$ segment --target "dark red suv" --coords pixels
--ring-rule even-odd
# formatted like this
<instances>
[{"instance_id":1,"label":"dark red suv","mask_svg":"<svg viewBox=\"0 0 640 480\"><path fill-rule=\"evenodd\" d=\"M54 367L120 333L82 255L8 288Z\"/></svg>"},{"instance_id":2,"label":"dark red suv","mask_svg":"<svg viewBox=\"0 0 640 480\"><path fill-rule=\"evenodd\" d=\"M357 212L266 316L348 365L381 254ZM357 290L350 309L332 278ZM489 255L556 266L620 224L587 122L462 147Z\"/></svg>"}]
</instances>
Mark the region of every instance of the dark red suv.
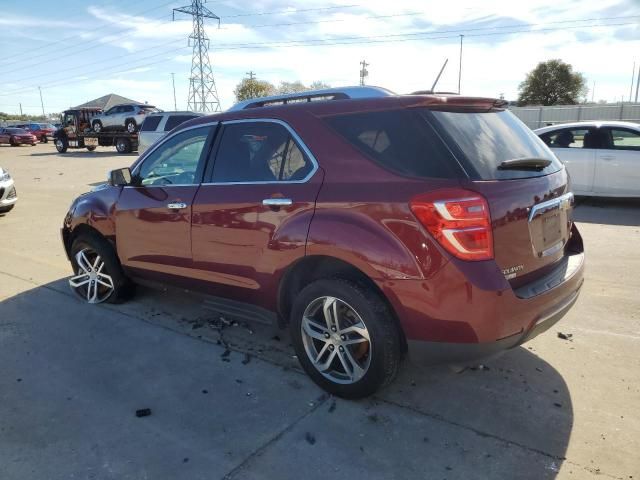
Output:
<instances>
[{"instance_id":1,"label":"dark red suv","mask_svg":"<svg viewBox=\"0 0 640 480\"><path fill-rule=\"evenodd\" d=\"M573 200L567 172L542 141L508 111L500 100L436 95L394 95L383 89L360 87L246 101L224 113L198 118L181 125L141 156L131 167L111 172L108 184L75 200L64 221L63 242L75 273L69 284L89 303L127 299L137 278L168 283L207 293L223 314L271 320L290 327L297 355L306 372L324 389L339 396L355 398L368 395L394 378L405 353L425 361L459 362L484 357L519 345L555 324L576 302L583 280L584 258L581 236L572 221Z\"/></svg>"}]
</instances>

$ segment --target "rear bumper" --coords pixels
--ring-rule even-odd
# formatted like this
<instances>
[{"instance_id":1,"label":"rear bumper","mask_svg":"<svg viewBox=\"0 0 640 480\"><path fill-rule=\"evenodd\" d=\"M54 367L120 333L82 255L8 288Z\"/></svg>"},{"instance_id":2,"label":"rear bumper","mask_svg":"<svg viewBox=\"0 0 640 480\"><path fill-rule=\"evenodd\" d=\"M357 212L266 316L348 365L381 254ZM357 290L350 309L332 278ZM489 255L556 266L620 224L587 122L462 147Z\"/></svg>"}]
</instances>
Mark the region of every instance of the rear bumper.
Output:
<instances>
[{"instance_id":1,"label":"rear bumper","mask_svg":"<svg viewBox=\"0 0 640 480\"><path fill-rule=\"evenodd\" d=\"M487 357L522 344L549 329L569 311L578 298L584 279L585 257L582 251L582 242L576 229L574 251L566 256L553 270L543 277L515 291L493 262L449 262L430 280L406 280L378 283L394 308L404 331L411 358L428 363L464 361Z\"/></svg>"}]
</instances>

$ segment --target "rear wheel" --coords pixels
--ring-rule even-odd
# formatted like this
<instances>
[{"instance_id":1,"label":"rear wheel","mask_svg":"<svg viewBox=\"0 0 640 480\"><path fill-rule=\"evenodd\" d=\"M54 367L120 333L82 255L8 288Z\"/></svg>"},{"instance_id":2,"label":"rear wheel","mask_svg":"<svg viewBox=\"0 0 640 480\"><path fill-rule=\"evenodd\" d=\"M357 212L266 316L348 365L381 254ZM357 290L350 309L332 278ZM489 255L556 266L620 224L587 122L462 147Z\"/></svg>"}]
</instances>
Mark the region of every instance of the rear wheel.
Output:
<instances>
[{"instance_id":1,"label":"rear wheel","mask_svg":"<svg viewBox=\"0 0 640 480\"><path fill-rule=\"evenodd\" d=\"M58 138L55 140L55 144L56 150L60 153L64 153L67 151L68 147L68 143L66 139L67 138Z\"/></svg>"},{"instance_id":2,"label":"rear wheel","mask_svg":"<svg viewBox=\"0 0 640 480\"><path fill-rule=\"evenodd\" d=\"M102 131L103 127L101 121L97 120L99 121L95 121L92 123L92 127L94 131L94 132L98 133Z\"/></svg>"},{"instance_id":3,"label":"rear wheel","mask_svg":"<svg viewBox=\"0 0 640 480\"><path fill-rule=\"evenodd\" d=\"M130 119L126 121L125 126L126 129L128 133L135 133L137 130L137 125L135 121L136 120Z\"/></svg>"},{"instance_id":4,"label":"rear wheel","mask_svg":"<svg viewBox=\"0 0 640 480\"><path fill-rule=\"evenodd\" d=\"M116 141L116 149L119 153L123 154L124 153L130 153L132 150L131 143L128 139L124 138L117 138Z\"/></svg>"},{"instance_id":5,"label":"rear wheel","mask_svg":"<svg viewBox=\"0 0 640 480\"><path fill-rule=\"evenodd\" d=\"M88 146L86 147L88 151L92 152L92 151L96 150L96 146Z\"/></svg>"},{"instance_id":6,"label":"rear wheel","mask_svg":"<svg viewBox=\"0 0 640 480\"><path fill-rule=\"evenodd\" d=\"M104 302L117 303L129 298L133 292L133 285L125 276L114 250L107 240L96 234L81 234L73 243L71 249L71 258L74 275L69 280L70 287L81 299L91 304L95 304Z\"/></svg>"},{"instance_id":7,"label":"rear wheel","mask_svg":"<svg viewBox=\"0 0 640 480\"><path fill-rule=\"evenodd\" d=\"M332 394L346 398L361 398L372 394L381 387L391 382L396 376L401 360L401 343L399 331L389 309L376 292L352 282L340 279L322 279L311 284L302 290L294 302L290 324L293 343L300 363L309 376L322 388Z\"/></svg>"},{"instance_id":8,"label":"rear wheel","mask_svg":"<svg viewBox=\"0 0 640 480\"><path fill-rule=\"evenodd\" d=\"M10 137L10 144L12 147L16 147L19 146L19 145L14 137Z\"/></svg>"},{"instance_id":9,"label":"rear wheel","mask_svg":"<svg viewBox=\"0 0 640 480\"><path fill-rule=\"evenodd\" d=\"M48 139L47 135L43 135L41 138L41 142L44 143L48 143Z\"/></svg>"}]
</instances>

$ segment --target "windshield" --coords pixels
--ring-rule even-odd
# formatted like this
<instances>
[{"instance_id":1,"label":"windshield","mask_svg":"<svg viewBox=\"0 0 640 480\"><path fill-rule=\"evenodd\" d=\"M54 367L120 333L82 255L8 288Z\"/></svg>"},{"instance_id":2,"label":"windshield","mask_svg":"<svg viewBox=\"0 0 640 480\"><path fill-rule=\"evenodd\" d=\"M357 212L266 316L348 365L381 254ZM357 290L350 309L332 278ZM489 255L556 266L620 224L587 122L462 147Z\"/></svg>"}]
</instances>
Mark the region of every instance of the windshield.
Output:
<instances>
[{"instance_id":1,"label":"windshield","mask_svg":"<svg viewBox=\"0 0 640 480\"><path fill-rule=\"evenodd\" d=\"M8 128L7 127L6 132L14 134L25 134L29 133L25 130L20 128Z\"/></svg>"},{"instance_id":2,"label":"windshield","mask_svg":"<svg viewBox=\"0 0 640 480\"><path fill-rule=\"evenodd\" d=\"M451 144L459 148L464 166L475 171L482 180L522 178L545 175L556 172L562 168L562 164L539 138L509 111L498 111L477 113L461 112L431 111L432 115ZM498 168L504 161L515 159L544 159L552 161L547 167L538 170L524 169L516 169L502 170Z\"/></svg>"}]
</instances>

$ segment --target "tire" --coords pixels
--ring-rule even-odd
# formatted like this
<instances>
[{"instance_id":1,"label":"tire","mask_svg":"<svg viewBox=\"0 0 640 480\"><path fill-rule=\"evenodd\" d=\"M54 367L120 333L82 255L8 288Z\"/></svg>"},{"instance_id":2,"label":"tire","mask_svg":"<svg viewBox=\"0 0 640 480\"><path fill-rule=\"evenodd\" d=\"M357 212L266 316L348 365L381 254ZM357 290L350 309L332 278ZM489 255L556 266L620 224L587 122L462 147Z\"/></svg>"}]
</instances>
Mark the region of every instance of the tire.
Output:
<instances>
[{"instance_id":1,"label":"tire","mask_svg":"<svg viewBox=\"0 0 640 480\"><path fill-rule=\"evenodd\" d=\"M319 280L305 287L298 295L293 304L290 322L291 334L295 350L302 367L315 383L328 392L339 397L355 399L369 396L394 379L398 371L402 356L400 332L388 307L377 293L368 288L347 280L333 278ZM324 314L327 304L331 312L338 311L338 328L331 330ZM318 363L325 365L324 371L317 367ZM358 324L358 331L348 329ZM306 332L313 332L314 338Z\"/></svg>"},{"instance_id":2,"label":"tire","mask_svg":"<svg viewBox=\"0 0 640 480\"><path fill-rule=\"evenodd\" d=\"M55 144L56 150L60 153L64 153L67 151L68 147L68 142L66 138L56 138L55 140Z\"/></svg>"},{"instance_id":3,"label":"tire","mask_svg":"<svg viewBox=\"0 0 640 480\"><path fill-rule=\"evenodd\" d=\"M116 141L116 148L117 152L121 154L130 153L132 150L131 142L126 138L117 138Z\"/></svg>"},{"instance_id":4,"label":"tire","mask_svg":"<svg viewBox=\"0 0 640 480\"><path fill-rule=\"evenodd\" d=\"M41 138L41 142L46 144L47 142L48 144L48 139L47 135L43 135Z\"/></svg>"},{"instance_id":5,"label":"tire","mask_svg":"<svg viewBox=\"0 0 640 480\"><path fill-rule=\"evenodd\" d=\"M101 121L97 120L99 121L94 121L92 124L92 128L94 132L98 133L102 131L103 129L103 127Z\"/></svg>"},{"instance_id":6,"label":"tire","mask_svg":"<svg viewBox=\"0 0 640 480\"><path fill-rule=\"evenodd\" d=\"M88 146L86 147L89 152L95 151L96 149L96 147L94 146Z\"/></svg>"},{"instance_id":7,"label":"tire","mask_svg":"<svg viewBox=\"0 0 640 480\"><path fill-rule=\"evenodd\" d=\"M136 123L134 119L130 119L125 122L125 129L127 132L132 134L136 132L138 128Z\"/></svg>"},{"instance_id":8,"label":"tire","mask_svg":"<svg viewBox=\"0 0 640 480\"><path fill-rule=\"evenodd\" d=\"M19 145L16 141L14 137L10 137L10 145L13 147L18 147Z\"/></svg>"},{"instance_id":9,"label":"tire","mask_svg":"<svg viewBox=\"0 0 640 480\"><path fill-rule=\"evenodd\" d=\"M130 298L134 292L134 285L125 275L114 249L108 241L96 233L82 233L73 242L70 254L74 274L69 280L70 288L85 302L93 304L105 302L110 303L120 303Z\"/></svg>"},{"instance_id":10,"label":"tire","mask_svg":"<svg viewBox=\"0 0 640 480\"><path fill-rule=\"evenodd\" d=\"M32 147L35 147L36 145L37 144L34 143L30 144Z\"/></svg>"},{"instance_id":11,"label":"tire","mask_svg":"<svg viewBox=\"0 0 640 480\"><path fill-rule=\"evenodd\" d=\"M11 205L4 207L0 207L0 214L5 214L9 212L14 208L15 204L11 204Z\"/></svg>"}]
</instances>

